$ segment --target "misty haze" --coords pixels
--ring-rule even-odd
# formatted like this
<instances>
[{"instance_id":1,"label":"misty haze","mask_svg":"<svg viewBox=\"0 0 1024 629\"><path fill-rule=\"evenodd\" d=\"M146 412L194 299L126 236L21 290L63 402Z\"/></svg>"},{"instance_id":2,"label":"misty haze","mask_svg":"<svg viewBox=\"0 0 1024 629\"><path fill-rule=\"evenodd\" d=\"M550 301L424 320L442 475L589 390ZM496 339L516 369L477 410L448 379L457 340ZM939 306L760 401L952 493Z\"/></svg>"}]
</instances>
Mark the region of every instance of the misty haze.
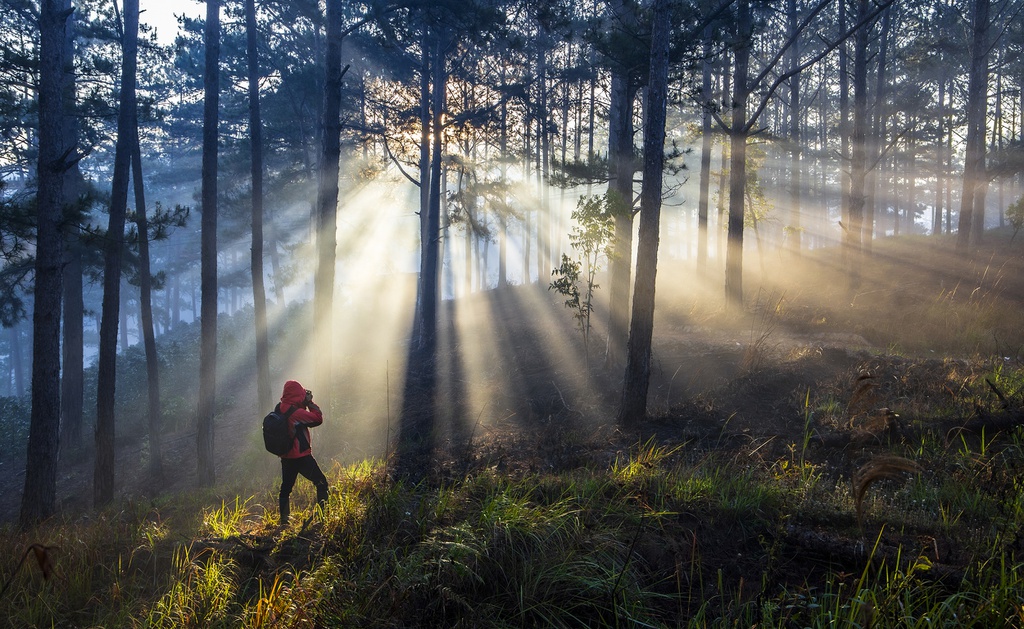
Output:
<instances>
[{"instance_id":1,"label":"misty haze","mask_svg":"<svg viewBox=\"0 0 1024 629\"><path fill-rule=\"evenodd\" d=\"M194 2L0 0L0 428L1 617L9 627L413 627L1024 626L1024 65L1023 0L675 0L382 2L213 0Z\"/></svg>"}]
</instances>

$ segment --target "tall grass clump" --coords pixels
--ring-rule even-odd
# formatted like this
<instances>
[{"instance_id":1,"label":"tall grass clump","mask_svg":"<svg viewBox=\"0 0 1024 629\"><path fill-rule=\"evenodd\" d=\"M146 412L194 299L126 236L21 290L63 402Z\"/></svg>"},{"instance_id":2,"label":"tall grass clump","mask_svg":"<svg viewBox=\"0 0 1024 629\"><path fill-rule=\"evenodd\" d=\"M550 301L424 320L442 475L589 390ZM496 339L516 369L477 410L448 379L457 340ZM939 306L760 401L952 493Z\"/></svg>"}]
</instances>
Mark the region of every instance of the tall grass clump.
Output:
<instances>
[{"instance_id":1,"label":"tall grass clump","mask_svg":"<svg viewBox=\"0 0 1024 629\"><path fill-rule=\"evenodd\" d=\"M0 530L0 544L4 557L2 577L8 588L0 600L0 616L9 627L70 626L101 624L108 626L125 626L142 612L146 601L167 584L171 530L156 507L146 508L136 503L127 503L120 511L106 510L87 520L53 520L26 531L9 528ZM52 573L43 575L31 556L18 568L18 561L33 543L46 547L54 568Z\"/></svg>"},{"instance_id":2,"label":"tall grass clump","mask_svg":"<svg viewBox=\"0 0 1024 629\"><path fill-rule=\"evenodd\" d=\"M169 590L157 602L146 618L145 625L155 628L198 628L230 626L232 619L229 614L229 608L235 588L236 567L231 558L215 551L204 549L195 554L190 547L180 547L175 554L174 568L176 572Z\"/></svg>"}]
</instances>

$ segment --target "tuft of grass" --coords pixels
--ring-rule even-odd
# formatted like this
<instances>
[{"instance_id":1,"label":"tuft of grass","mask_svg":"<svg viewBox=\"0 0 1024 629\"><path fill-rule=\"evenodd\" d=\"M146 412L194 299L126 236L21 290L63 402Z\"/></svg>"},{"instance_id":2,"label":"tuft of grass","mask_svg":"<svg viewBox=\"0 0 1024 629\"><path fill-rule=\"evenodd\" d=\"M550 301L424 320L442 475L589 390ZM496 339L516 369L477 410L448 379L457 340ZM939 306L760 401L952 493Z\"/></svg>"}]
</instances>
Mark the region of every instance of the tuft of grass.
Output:
<instances>
[{"instance_id":1,"label":"tuft of grass","mask_svg":"<svg viewBox=\"0 0 1024 629\"><path fill-rule=\"evenodd\" d=\"M876 456L856 470L852 478L854 501L858 522L863 526L863 506L864 498L870 486L879 480L899 478L906 473L921 473L921 467L915 462L903 457L888 455Z\"/></svg>"}]
</instances>

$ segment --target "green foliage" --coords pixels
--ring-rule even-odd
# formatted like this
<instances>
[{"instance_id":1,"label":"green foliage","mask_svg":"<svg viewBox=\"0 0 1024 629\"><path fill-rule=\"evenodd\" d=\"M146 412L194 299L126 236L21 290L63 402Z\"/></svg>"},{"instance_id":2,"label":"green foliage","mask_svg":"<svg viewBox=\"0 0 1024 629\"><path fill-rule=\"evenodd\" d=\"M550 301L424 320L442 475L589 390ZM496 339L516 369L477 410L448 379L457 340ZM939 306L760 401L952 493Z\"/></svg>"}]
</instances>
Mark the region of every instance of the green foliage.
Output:
<instances>
[{"instance_id":1,"label":"green foliage","mask_svg":"<svg viewBox=\"0 0 1024 629\"><path fill-rule=\"evenodd\" d=\"M7 438L0 439L0 457L5 461L19 460L24 454L29 432L31 413L31 403L29 397L0 397L0 429Z\"/></svg>"},{"instance_id":2,"label":"green foliage","mask_svg":"<svg viewBox=\"0 0 1024 629\"><path fill-rule=\"evenodd\" d=\"M1006 209L1005 214L1007 219L1013 228L1013 235L1011 238L1011 242L1014 240L1017 234L1024 225L1024 195Z\"/></svg>"},{"instance_id":3,"label":"green foliage","mask_svg":"<svg viewBox=\"0 0 1024 629\"><path fill-rule=\"evenodd\" d=\"M580 198L571 216L575 224L569 236L569 241L576 254L576 259L563 253L560 266L552 271L553 280L548 289L553 290L565 297L565 306L571 310L583 337L584 347L589 360L589 341L591 329L590 317L593 310L594 292L599 287L595 278L600 269L601 260L609 256L614 227L615 210L618 206L609 195Z\"/></svg>"}]
</instances>

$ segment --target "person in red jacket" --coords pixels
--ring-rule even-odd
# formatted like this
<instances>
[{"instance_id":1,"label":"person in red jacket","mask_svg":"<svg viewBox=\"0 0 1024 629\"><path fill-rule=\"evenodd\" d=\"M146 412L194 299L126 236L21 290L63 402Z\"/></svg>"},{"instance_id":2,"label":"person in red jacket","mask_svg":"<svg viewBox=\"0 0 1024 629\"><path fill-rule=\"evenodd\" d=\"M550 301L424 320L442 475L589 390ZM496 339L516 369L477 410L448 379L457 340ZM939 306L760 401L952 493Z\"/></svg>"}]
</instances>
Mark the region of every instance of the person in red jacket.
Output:
<instances>
[{"instance_id":1,"label":"person in red jacket","mask_svg":"<svg viewBox=\"0 0 1024 629\"><path fill-rule=\"evenodd\" d=\"M322 410L312 401L312 392L305 389L298 381L290 380L285 383L278 409L282 413L296 407L288 419L294 436L293 446L289 452L281 456L282 472L282 481L279 498L280 516L281 524L288 524L290 509L290 495L299 474L311 481L317 489L317 504L322 510L328 498L328 481L311 453L311 438L309 428L321 425L323 421Z\"/></svg>"}]
</instances>

